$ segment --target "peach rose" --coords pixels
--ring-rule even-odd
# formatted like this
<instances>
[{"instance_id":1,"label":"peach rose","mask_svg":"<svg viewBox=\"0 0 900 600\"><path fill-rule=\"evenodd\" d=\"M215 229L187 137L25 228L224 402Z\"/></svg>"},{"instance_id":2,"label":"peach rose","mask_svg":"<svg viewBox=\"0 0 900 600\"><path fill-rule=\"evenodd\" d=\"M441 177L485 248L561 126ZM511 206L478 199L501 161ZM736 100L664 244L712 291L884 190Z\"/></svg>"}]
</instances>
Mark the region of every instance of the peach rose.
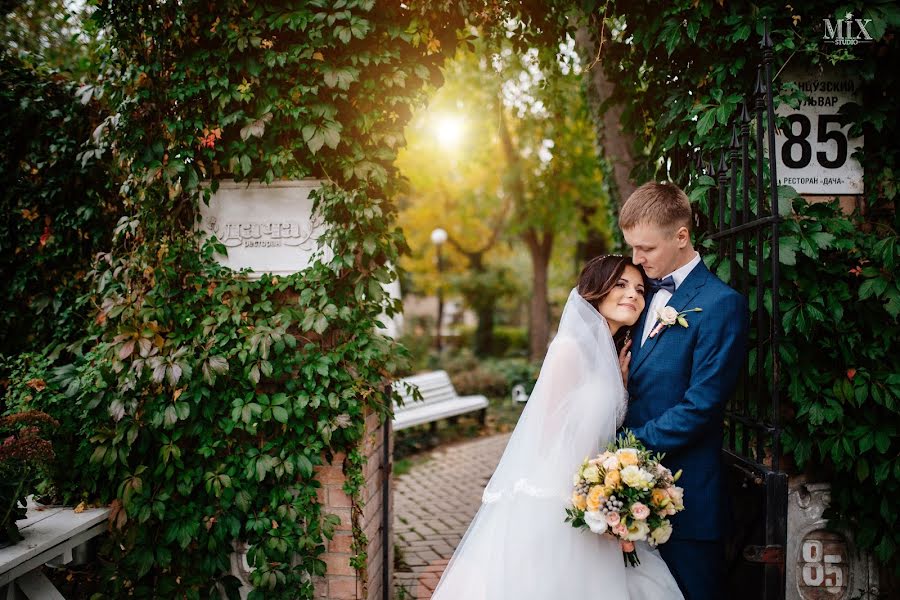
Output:
<instances>
[{"instance_id":1,"label":"peach rose","mask_svg":"<svg viewBox=\"0 0 900 600\"><path fill-rule=\"evenodd\" d=\"M603 487L595 484L589 491L586 504L589 511L598 511L604 500Z\"/></svg>"},{"instance_id":2,"label":"peach rose","mask_svg":"<svg viewBox=\"0 0 900 600\"><path fill-rule=\"evenodd\" d=\"M635 519L640 520L645 520L650 516L650 510L645 504L638 502L631 505L631 512Z\"/></svg>"},{"instance_id":3,"label":"peach rose","mask_svg":"<svg viewBox=\"0 0 900 600\"><path fill-rule=\"evenodd\" d=\"M616 455L621 464L624 466L638 465L639 461L639 457L638 453L635 449L627 448L617 450Z\"/></svg>"},{"instance_id":4,"label":"peach rose","mask_svg":"<svg viewBox=\"0 0 900 600\"><path fill-rule=\"evenodd\" d=\"M577 493L578 492L573 492L572 499L572 503L575 508L579 510L586 510L586 500L585 496Z\"/></svg>"},{"instance_id":5,"label":"peach rose","mask_svg":"<svg viewBox=\"0 0 900 600\"><path fill-rule=\"evenodd\" d=\"M621 520L620 515L617 511L612 511L607 513L606 517L607 523L610 527L618 526Z\"/></svg>"},{"instance_id":6,"label":"peach rose","mask_svg":"<svg viewBox=\"0 0 900 600\"><path fill-rule=\"evenodd\" d=\"M614 488L618 486L621 482L621 478L620 474L618 470L612 470L607 472L604 480L604 484L608 487Z\"/></svg>"},{"instance_id":7,"label":"peach rose","mask_svg":"<svg viewBox=\"0 0 900 600\"><path fill-rule=\"evenodd\" d=\"M624 523L620 522L619 524L611 528L611 532L616 536L624 539L628 534L628 529Z\"/></svg>"},{"instance_id":8,"label":"peach rose","mask_svg":"<svg viewBox=\"0 0 900 600\"><path fill-rule=\"evenodd\" d=\"M669 504L670 500L669 496L665 489L656 488L651 491L651 500L654 505L661 508L666 506Z\"/></svg>"}]
</instances>

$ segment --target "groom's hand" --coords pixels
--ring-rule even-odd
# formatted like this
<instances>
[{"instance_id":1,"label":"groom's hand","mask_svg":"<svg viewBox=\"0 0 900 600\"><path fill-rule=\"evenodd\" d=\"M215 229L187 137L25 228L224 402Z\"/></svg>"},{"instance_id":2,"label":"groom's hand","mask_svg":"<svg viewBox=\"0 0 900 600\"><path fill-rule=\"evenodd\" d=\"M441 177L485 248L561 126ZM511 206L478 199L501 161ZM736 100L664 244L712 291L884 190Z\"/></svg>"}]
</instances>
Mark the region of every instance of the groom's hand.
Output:
<instances>
[{"instance_id":1,"label":"groom's hand","mask_svg":"<svg viewBox=\"0 0 900 600\"><path fill-rule=\"evenodd\" d=\"M631 357L630 349L632 345L632 341L630 338L623 346L619 353L619 363L623 381L623 385L627 390L628 384L628 376Z\"/></svg>"}]
</instances>

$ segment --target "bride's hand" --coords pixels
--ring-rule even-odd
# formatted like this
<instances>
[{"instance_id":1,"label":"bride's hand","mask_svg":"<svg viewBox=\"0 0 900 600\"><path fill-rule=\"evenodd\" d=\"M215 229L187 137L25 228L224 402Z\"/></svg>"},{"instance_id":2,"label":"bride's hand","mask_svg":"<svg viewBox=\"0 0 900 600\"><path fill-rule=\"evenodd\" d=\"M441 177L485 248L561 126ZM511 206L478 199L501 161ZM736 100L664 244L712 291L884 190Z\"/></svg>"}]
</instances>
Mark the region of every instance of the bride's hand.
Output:
<instances>
[{"instance_id":1,"label":"bride's hand","mask_svg":"<svg viewBox=\"0 0 900 600\"><path fill-rule=\"evenodd\" d=\"M631 357L630 349L632 345L632 340L629 338L623 346L619 353L619 363L624 386L627 390L629 368Z\"/></svg>"}]
</instances>

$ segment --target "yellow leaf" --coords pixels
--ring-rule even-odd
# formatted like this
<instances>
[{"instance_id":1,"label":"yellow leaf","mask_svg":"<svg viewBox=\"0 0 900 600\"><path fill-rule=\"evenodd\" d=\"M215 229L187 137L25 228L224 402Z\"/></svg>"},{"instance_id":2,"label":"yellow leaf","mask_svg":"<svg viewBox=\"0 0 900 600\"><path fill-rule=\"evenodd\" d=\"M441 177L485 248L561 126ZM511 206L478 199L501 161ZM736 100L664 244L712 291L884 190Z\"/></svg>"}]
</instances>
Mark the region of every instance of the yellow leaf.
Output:
<instances>
[{"instance_id":1,"label":"yellow leaf","mask_svg":"<svg viewBox=\"0 0 900 600\"><path fill-rule=\"evenodd\" d=\"M324 61L324 57L322 53L320 52L315 52L312 56L313 60Z\"/></svg>"},{"instance_id":2,"label":"yellow leaf","mask_svg":"<svg viewBox=\"0 0 900 600\"><path fill-rule=\"evenodd\" d=\"M179 388L181 389L176 389L173 394L173 401L177 401L180 396L183 392L185 388Z\"/></svg>"},{"instance_id":3,"label":"yellow leaf","mask_svg":"<svg viewBox=\"0 0 900 600\"><path fill-rule=\"evenodd\" d=\"M81 513L85 511L87 507L85 502L83 501L82 501L74 508L74 512L77 513Z\"/></svg>"}]
</instances>

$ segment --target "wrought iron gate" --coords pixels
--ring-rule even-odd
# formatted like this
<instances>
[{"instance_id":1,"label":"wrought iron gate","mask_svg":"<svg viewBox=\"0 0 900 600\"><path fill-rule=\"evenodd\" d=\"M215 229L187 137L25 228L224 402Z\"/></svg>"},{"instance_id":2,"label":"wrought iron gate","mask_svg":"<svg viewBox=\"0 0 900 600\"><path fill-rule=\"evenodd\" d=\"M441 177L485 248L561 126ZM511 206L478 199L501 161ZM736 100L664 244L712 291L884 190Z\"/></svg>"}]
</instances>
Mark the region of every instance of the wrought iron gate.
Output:
<instances>
[{"instance_id":1,"label":"wrought iron gate","mask_svg":"<svg viewBox=\"0 0 900 600\"><path fill-rule=\"evenodd\" d=\"M771 36L765 30L760 45L763 54L755 85L733 127L730 147L721 151L718 166L704 160L700 151L682 158L691 174L691 184L711 186L697 232L702 239L710 240L716 257L710 269L747 297L751 308L750 352L737 389L726 410L723 454L728 470L729 491L735 522L728 543L728 598L782 600L785 595L785 553L787 522L787 475L782 471L779 357L779 231L780 219L775 158L775 121L772 86L773 53Z\"/></svg>"}]
</instances>

